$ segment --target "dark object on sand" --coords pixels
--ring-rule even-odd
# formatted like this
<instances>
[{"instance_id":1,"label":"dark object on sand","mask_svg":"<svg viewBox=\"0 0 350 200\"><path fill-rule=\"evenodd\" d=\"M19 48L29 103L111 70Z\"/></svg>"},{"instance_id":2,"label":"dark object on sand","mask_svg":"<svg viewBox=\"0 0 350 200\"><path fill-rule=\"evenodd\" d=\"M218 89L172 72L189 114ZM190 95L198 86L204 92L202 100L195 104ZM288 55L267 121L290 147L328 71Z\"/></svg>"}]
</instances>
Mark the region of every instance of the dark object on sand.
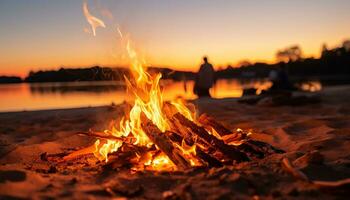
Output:
<instances>
[{"instance_id":1,"label":"dark object on sand","mask_svg":"<svg viewBox=\"0 0 350 200\"><path fill-rule=\"evenodd\" d=\"M244 89L243 92L243 96L252 95L256 95L257 89L253 88L247 88L249 89Z\"/></svg>"},{"instance_id":2,"label":"dark object on sand","mask_svg":"<svg viewBox=\"0 0 350 200\"><path fill-rule=\"evenodd\" d=\"M332 189L345 188L345 187L349 188L350 186L350 178L334 181L327 181L311 180L301 171L294 166L293 165L288 158L283 158L281 162L282 166L283 169L294 177L295 179L303 181L320 188L323 189L329 190Z\"/></svg>"},{"instance_id":3,"label":"dark object on sand","mask_svg":"<svg viewBox=\"0 0 350 200\"><path fill-rule=\"evenodd\" d=\"M275 93L274 95L268 94L270 95L262 94L264 95L248 98L244 98L237 101L240 103L248 104L250 105L254 105L259 104L259 105L280 106L301 106L305 105L316 104L321 102L321 98L319 96L315 95L303 95L293 96L291 92L286 91L282 93Z\"/></svg>"}]
</instances>

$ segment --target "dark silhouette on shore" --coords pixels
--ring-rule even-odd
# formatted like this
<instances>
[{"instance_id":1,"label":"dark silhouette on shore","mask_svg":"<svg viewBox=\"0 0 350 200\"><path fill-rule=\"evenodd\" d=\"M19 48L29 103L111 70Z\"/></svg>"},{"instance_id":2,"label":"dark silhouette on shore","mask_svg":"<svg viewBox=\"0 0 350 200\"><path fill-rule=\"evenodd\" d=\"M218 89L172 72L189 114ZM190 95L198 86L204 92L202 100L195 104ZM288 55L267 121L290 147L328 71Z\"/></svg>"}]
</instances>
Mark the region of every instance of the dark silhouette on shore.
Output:
<instances>
[{"instance_id":1,"label":"dark silhouette on shore","mask_svg":"<svg viewBox=\"0 0 350 200\"><path fill-rule=\"evenodd\" d=\"M124 80L123 75L129 76L129 71L125 68L111 68L95 66L96 67L77 69L67 69L61 68L58 70L31 72L29 74L25 79L26 82L65 82L86 81L99 81L120 80Z\"/></svg>"},{"instance_id":2,"label":"dark silhouette on shore","mask_svg":"<svg viewBox=\"0 0 350 200\"><path fill-rule=\"evenodd\" d=\"M12 76L0 76L0 84L3 83L19 83L23 82L21 78L20 77Z\"/></svg>"},{"instance_id":3,"label":"dark silhouette on shore","mask_svg":"<svg viewBox=\"0 0 350 200\"><path fill-rule=\"evenodd\" d=\"M35 72L30 72L24 81L32 83L37 82L65 82L88 81L124 81L124 76L129 77L130 73L129 69L125 68L113 68L94 66L96 67L86 68L68 69L62 68L58 70L41 71ZM182 77L186 76L188 79L193 80L196 74L192 72L179 71L175 71L168 68L163 68L149 67L148 70L151 73L162 73L162 79L170 79L178 81L182 80Z\"/></svg>"},{"instance_id":4,"label":"dark silhouette on shore","mask_svg":"<svg viewBox=\"0 0 350 200\"><path fill-rule=\"evenodd\" d=\"M214 85L215 81L215 71L212 65L208 62L208 58L207 57L203 57L203 63L200 67L199 71L197 72L195 82L193 91L199 98L204 97L211 97L209 92L210 88Z\"/></svg>"},{"instance_id":5,"label":"dark silhouette on shore","mask_svg":"<svg viewBox=\"0 0 350 200\"><path fill-rule=\"evenodd\" d=\"M273 85L272 86L269 90L271 91L286 90L293 90L297 88L294 88L292 83L290 82L288 73L286 69L286 65L282 64L276 69L271 70L269 74L269 78L271 81Z\"/></svg>"}]
</instances>

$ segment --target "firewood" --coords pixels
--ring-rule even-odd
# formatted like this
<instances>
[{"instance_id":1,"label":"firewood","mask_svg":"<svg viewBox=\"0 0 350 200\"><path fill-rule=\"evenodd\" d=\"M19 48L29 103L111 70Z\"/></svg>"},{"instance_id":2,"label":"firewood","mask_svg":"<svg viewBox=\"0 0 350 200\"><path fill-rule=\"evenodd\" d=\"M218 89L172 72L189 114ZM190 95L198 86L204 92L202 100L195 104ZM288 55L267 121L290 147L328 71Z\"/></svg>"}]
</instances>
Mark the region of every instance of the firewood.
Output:
<instances>
[{"instance_id":1,"label":"firewood","mask_svg":"<svg viewBox=\"0 0 350 200\"><path fill-rule=\"evenodd\" d=\"M194 134L191 130L182 125L178 120L172 117L170 121L168 122L170 125L172 130L177 133L175 137L180 137L181 142L184 139L187 144L192 146L192 145L196 144L197 150L203 157L202 159L206 160L206 162L210 165L208 166L215 165L220 166L222 165L220 161L218 161L224 158L221 156L219 156L215 153L219 150L216 149L209 143L203 139ZM207 156L203 154L205 153Z\"/></svg>"},{"instance_id":2,"label":"firewood","mask_svg":"<svg viewBox=\"0 0 350 200\"><path fill-rule=\"evenodd\" d=\"M222 163L220 161L206 153L201 147L197 145L196 148L196 155L199 159L210 167L221 167L222 165ZM176 133L171 131L166 131L165 133L172 141L178 143L176 144L181 145L181 144L184 139L186 143L186 141L183 137ZM188 145L193 145L194 143L190 144Z\"/></svg>"},{"instance_id":3,"label":"firewood","mask_svg":"<svg viewBox=\"0 0 350 200\"><path fill-rule=\"evenodd\" d=\"M195 134L189 129L185 126L182 125L181 121L180 121L172 116L178 112L176 108L171 104L169 103L165 103L163 109L164 112L167 118L168 119L169 119L168 123L170 126L170 128L175 134L172 135L176 138L171 138L175 140L178 139L179 142L182 142L184 139L187 144L192 146L192 145L196 144L196 150L197 156L201 158L208 166L219 167L223 165L220 161L220 160L225 159L224 158L221 153L216 153L219 151L216 149L209 143Z\"/></svg>"},{"instance_id":4,"label":"firewood","mask_svg":"<svg viewBox=\"0 0 350 200\"><path fill-rule=\"evenodd\" d=\"M187 144L192 145L196 142L197 147L202 148L200 149L207 153L216 151L211 145L204 140L200 138L196 135L191 132L186 126L183 126L181 122L177 119L173 117L177 112L176 108L171 104L169 103L165 103L163 110L168 120L168 124L170 125L170 129L175 133L177 133L177 137L178 137L182 138L180 140L184 139Z\"/></svg>"},{"instance_id":5,"label":"firewood","mask_svg":"<svg viewBox=\"0 0 350 200\"><path fill-rule=\"evenodd\" d=\"M327 181L311 180L302 172L293 166L293 165L288 158L284 158L282 159L282 163L283 169L284 169L294 177L297 179L307 182L320 188L329 189L335 188L339 188L345 186L347 186L346 187L350 185L350 178L345 179L336 181Z\"/></svg>"},{"instance_id":6,"label":"firewood","mask_svg":"<svg viewBox=\"0 0 350 200\"><path fill-rule=\"evenodd\" d=\"M246 153L250 155L250 157L261 158L266 157L264 156L270 155L274 153L284 153L284 151L276 148L271 145L264 142L253 140L250 139L243 142L243 143L237 146L237 148Z\"/></svg>"},{"instance_id":7,"label":"firewood","mask_svg":"<svg viewBox=\"0 0 350 200\"><path fill-rule=\"evenodd\" d=\"M171 117L168 123L173 131L179 133L179 135L188 143L186 144L192 145L195 143L199 145L200 147L204 147L206 152L212 152L216 150L208 143L208 142L203 139L192 133L192 131L185 126L177 119L173 117Z\"/></svg>"},{"instance_id":8,"label":"firewood","mask_svg":"<svg viewBox=\"0 0 350 200\"><path fill-rule=\"evenodd\" d=\"M304 173L299 170L295 168L289 160L288 158L283 158L282 161L283 170L284 169L294 177L297 179L308 182L310 182L308 178Z\"/></svg>"},{"instance_id":9,"label":"firewood","mask_svg":"<svg viewBox=\"0 0 350 200\"><path fill-rule=\"evenodd\" d=\"M174 146L168 137L158 129L158 127L153 124L150 120L145 117L143 117L144 119L143 120L142 127L146 134L153 143L158 146L159 149L163 151L176 166L178 169L183 170L190 169L191 165L183 155L180 149Z\"/></svg>"},{"instance_id":10,"label":"firewood","mask_svg":"<svg viewBox=\"0 0 350 200\"><path fill-rule=\"evenodd\" d=\"M267 155L274 153L283 153L284 151L277 149L274 147L266 143L249 139L250 138L246 139L246 134L240 134L236 132L231 131L211 117L206 114L202 114L199 119L199 122L207 129L214 129L220 136L224 138L230 135L231 134L233 134L233 139L237 137L237 142L244 138L244 140L241 144L237 146L237 148L253 158L262 158L266 156Z\"/></svg>"},{"instance_id":11,"label":"firewood","mask_svg":"<svg viewBox=\"0 0 350 200\"><path fill-rule=\"evenodd\" d=\"M336 181L312 181L313 184L320 188L335 188L345 186L349 186L350 184L350 178L345 179Z\"/></svg>"},{"instance_id":12,"label":"firewood","mask_svg":"<svg viewBox=\"0 0 350 200\"><path fill-rule=\"evenodd\" d=\"M221 124L219 123L214 119L208 115L204 113L198 118L198 122L206 128L209 129L213 128L221 137L227 135L233 134L235 133L225 127Z\"/></svg>"},{"instance_id":13,"label":"firewood","mask_svg":"<svg viewBox=\"0 0 350 200\"><path fill-rule=\"evenodd\" d=\"M92 137L99 138L103 140L111 140L120 141L128 145L132 145L131 148L132 147L136 149L138 147L133 145L132 144L136 141L135 140L134 138L118 137L112 135L108 135L101 132L97 132L90 130L87 132L77 132L77 134L82 135L90 136ZM91 146L75 151L71 153L64 157L63 158L64 161L75 159L81 156L91 154L95 151L96 148L95 145L91 145Z\"/></svg>"},{"instance_id":14,"label":"firewood","mask_svg":"<svg viewBox=\"0 0 350 200\"><path fill-rule=\"evenodd\" d=\"M77 132L77 134L82 135L84 135L93 137L103 139L113 140L120 141L132 144L135 141L130 141L132 140L131 138L121 137L117 137L112 135L108 135L101 132L97 132L90 130L87 132Z\"/></svg>"},{"instance_id":15,"label":"firewood","mask_svg":"<svg viewBox=\"0 0 350 200\"><path fill-rule=\"evenodd\" d=\"M68 156L63 157L63 161L65 161L72 160L84 155L91 154L95 151L95 145L91 145L91 146L75 151L67 155Z\"/></svg>"},{"instance_id":16,"label":"firewood","mask_svg":"<svg viewBox=\"0 0 350 200\"><path fill-rule=\"evenodd\" d=\"M179 113L176 113L173 117L181 122L182 126L186 127L191 130L193 134L197 135L200 138L204 140L215 148L221 151L223 154L229 158L238 162L247 161L249 161L249 159L245 154L238 150L235 146L231 146L226 144L221 140L220 140L214 136L209 134L204 128L197 125L193 122L189 120L185 117Z\"/></svg>"}]
</instances>

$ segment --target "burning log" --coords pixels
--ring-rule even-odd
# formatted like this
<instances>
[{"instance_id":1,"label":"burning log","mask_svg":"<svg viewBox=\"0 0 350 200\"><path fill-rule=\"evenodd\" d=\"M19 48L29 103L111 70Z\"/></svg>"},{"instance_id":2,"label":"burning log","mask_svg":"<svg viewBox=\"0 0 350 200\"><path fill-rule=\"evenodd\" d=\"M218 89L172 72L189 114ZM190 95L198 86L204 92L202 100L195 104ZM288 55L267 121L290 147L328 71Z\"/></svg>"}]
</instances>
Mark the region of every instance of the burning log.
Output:
<instances>
[{"instance_id":1,"label":"burning log","mask_svg":"<svg viewBox=\"0 0 350 200\"><path fill-rule=\"evenodd\" d=\"M197 145L196 148L196 155L201 161L202 162L206 164L210 167L219 167L223 166L221 162L215 158L211 156L203 150L201 146ZM186 141L183 137L178 134L174 132L168 131L166 131L166 135L174 142L175 142L179 145L181 145L182 141ZM193 145L193 142L192 144L189 145Z\"/></svg>"},{"instance_id":2,"label":"burning log","mask_svg":"<svg viewBox=\"0 0 350 200\"><path fill-rule=\"evenodd\" d=\"M188 112L182 111L179 105L174 105L166 103L163 108L164 115L166 116L168 126L166 131L162 132L152 121L142 114L140 119L142 129L145 133L151 143L155 144L158 149L157 151L163 155L156 155L149 149L138 151L136 142L138 138L134 137L131 133L128 137L121 137L115 136L109 132L96 132L92 131L84 132L77 132L80 134L95 137L101 139L104 143L99 146L94 145L88 148L77 151L65 157L64 160L70 160L83 155L93 153L100 159L107 159L106 150L110 154L114 153L115 157L126 156L130 162L133 162L133 155L137 155L136 164L141 160L147 167L149 163L161 163L162 160L171 161L180 170L186 170L193 166L197 166L220 167L225 164L230 164L234 161L238 162L249 161L250 159L261 158L268 154L279 152L267 143L251 140L248 137L249 133L239 130L232 132L214 119L206 115L202 115L198 120L201 125L197 125L193 120L193 116ZM122 142L123 146L113 146L115 142ZM126 155L125 152L134 152ZM115 154L118 149L119 154Z\"/></svg>"},{"instance_id":3,"label":"burning log","mask_svg":"<svg viewBox=\"0 0 350 200\"><path fill-rule=\"evenodd\" d=\"M171 142L167 136L158 129L158 127L153 124L150 120L145 117L144 116L144 121L142 124L143 130L144 130L146 134L153 143L158 146L158 148L164 152L169 158L177 167L178 169L183 170L190 169L191 165L186 159L179 148L175 147Z\"/></svg>"},{"instance_id":4,"label":"burning log","mask_svg":"<svg viewBox=\"0 0 350 200\"><path fill-rule=\"evenodd\" d=\"M232 131L228 129L218 122L213 118L208 115L204 113L198 118L198 122L202 125L207 129L211 129L211 128L215 129L220 136L222 137L226 135L230 135L233 134L237 135L237 133L233 133Z\"/></svg>"},{"instance_id":5,"label":"burning log","mask_svg":"<svg viewBox=\"0 0 350 200\"><path fill-rule=\"evenodd\" d=\"M220 140L214 136L209 134L204 128L197 125L193 122L189 120L181 114L180 113L176 113L173 117L173 119L178 120L182 125L183 126L189 129L194 134L205 141L211 146L216 149L217 149L229 158L238 162L247 161L250 159L243 153L239 151L236 147L227 145L221 140Z\"/></svg>"},{"instance_id":6,"label":"burning log","mask_svg":"<svg viewBox=\"0 0 350 200\"><path fill-rule=\"evenodd\" d=\"M244 140L241 144L236 147L251 157L262 158L273 153L283 153L284 151L277 149L272 146L268 144L263 142L246 139L248 134L241 131L237 131L235 132L231 131L218 122L214 119L206 114L202 114L199 119L199 122L207 129L213 129L217 132L220 137L225 138L229 138L231 141L236 139L237 142L241 141L239 140ZM229 135L233 135L232 137Z\"/></svg>"},{"instance_id":7,"label":"burning log","mask_svg":"<svg viewBox=\"0 0 350 200\"><path fill-rule=\"evenodd\" d=\"M130 147L132 147L136 150L137 146L132 145L135 141L135 139L133 138L121 137L117 137L112 135L108 135L101 132L97 132L90 130L87 132L77 132L77 134L82 135L89 136L102 139L105 140L109 140L120 141L126 144ZM64 161L75 159L81 156L91 154L93 154L95 150L96 152L96 148L95 144L90 146L73 152L64 157L63 158Z\"/></svg>"},{"instance_id":8,"label":"burning log","mask_svg":"<svg viewBox=\"0 0 350 200\"><path fill-rule=\"evenodd\" d=\"M177 113L177 109L171 104L169 103L165 103L163 109L164 112L166 116L169 120L168 122L172 131L167 131L169 137L175 142L176 142L181 145L182 141L184 141L189 145L193 146L192 145L196 144L196 151L197 157L198 157L205 163L209 166L216 167L221 167L222 163L216 158L210 155L215 153L216 149L212 148L211 145L204 140L198 137L190 131L187 127L183 126L181 122L173 117L173 115Z\"/></svg>"},{"instance_id":9,"label":"burning log","mask_svg":"<svg viewBox=\"0 0 350 200\"><path fill-rule=\"evenodd\" d=\"M91 146L75 151L63 157L63 160L66 161L70 160L75 159L78 157L85 155L92 154L95 150L95 145L91 145Z\"/></svg>"},{"instance_id":10,"label":"burning log","mask_svg":"<svg viewBox=\"0 0 350 200\"><path fill-rule=\"evenodd\" d=\"M78 133L76 134L89 136L102 139L113 140L129 143L133 143L135 141L131 141L131 138L125 138L127 137L121 138L123 137L118 137L108 134L110 135L105 134L101 132L97 132L90 130L87 132L76 132Z\"/></svg>"}]
</instances>

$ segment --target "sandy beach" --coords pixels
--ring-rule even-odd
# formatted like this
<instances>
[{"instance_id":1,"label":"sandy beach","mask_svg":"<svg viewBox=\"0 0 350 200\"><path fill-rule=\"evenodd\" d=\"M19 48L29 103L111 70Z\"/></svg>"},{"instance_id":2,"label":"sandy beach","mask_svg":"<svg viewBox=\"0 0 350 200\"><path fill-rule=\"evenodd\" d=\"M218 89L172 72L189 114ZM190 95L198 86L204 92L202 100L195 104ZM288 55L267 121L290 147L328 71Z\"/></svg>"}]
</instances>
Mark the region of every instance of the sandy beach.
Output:
<instances>
[{"instance_id":1,"label":"sandy beach","mask_svg":"<svg viewBox=\"0 0 350 200\"><path fill-rule=\"evenodd\" d=\"M285 154L275 154L260 160L254 160L220 168L207 169L203 168L180 172L130 172L127 167L119 167L101 162L92 156L70 163L61 164L47 161L44 155L60 154L70 152L93 144L96 139L75 134L79 131L96 130L104 130L112 120L121 118L124 114L122 105L71 109L18 112L0 113L0 199L48 199L52 198L69 199L126 199L130 198L141 199L272 199L307 199L311 198L328 199L346 198L349 194L349 184L338 187L321 187L306 181L298 180L283 168L281 160L287 157L296 168L302 172L312 181L335 181L350 178L350 85L325 88L321 92L309 94L320 101L295 105L292 98L283 105L277 104L270 99L264 99L254 104L241 103L236 99L224 99L198 100L194 102L199 113L207 113L233 130L239 128L253 131L252 138L266 142L285 151Z\"/></svg>"}]
</instances>

